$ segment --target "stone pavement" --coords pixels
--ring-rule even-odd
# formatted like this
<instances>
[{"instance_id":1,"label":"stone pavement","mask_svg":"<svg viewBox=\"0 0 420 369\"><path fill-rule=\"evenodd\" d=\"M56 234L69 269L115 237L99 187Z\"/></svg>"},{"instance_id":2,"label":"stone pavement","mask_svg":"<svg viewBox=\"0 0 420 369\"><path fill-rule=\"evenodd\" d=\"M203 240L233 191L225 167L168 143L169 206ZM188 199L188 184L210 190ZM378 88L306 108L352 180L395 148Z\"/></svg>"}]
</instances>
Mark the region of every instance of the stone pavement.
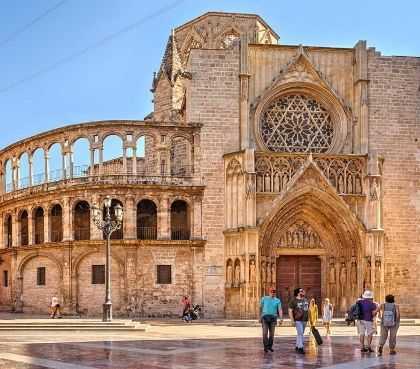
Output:
<instances>
[{"instance_id":1,"label":"stone pavement","mask_svg":"<svg viewBox=\"0 0 420 369\"><path fill-rule=\"evenodd\" d=\"M312 339L307 339L306 355L302 356L294 352L294 330L290 327L278 327L274 353L264 353L261 346L260 329L256 327L229 327L219 324L203 323L183 325L178 323L168 324L148 322L152 326L145 332L140 332L136 335L123 333L79 332L21 332L14 334L0 333L0 369L37 369L45 368L68 369L100 369L104 368L119 369L218 369L226 368L239 369L279 369L292 368L313 369L317 368L338 369L413 369L420 368L420 327L401 327L398 343L398 355L389 356L387 348L383 357L378 357L374 354L361 354L358 348L358 342L354 328L342 327L335 327L332 337L326 339L324 345L317 347Z\"/></svg>"}]
</instances>

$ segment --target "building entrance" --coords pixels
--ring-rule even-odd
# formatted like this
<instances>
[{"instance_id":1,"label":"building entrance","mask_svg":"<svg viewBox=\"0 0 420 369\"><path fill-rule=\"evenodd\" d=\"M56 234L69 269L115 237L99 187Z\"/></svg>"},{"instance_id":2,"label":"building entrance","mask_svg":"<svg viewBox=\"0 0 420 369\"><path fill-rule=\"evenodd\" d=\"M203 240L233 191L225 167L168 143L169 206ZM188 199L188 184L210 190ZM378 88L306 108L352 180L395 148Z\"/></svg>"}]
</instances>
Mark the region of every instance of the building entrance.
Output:
<instances>
[{"instance_id":1,"label":"building entrance","mask_svg":"<svg viewBox=\"0 0 420 369\"><path fill-rule=\"evenodd\" d=\"M321 259L317 256L281 256L277 258L276 288L278 297L282 300L283 313L287 315L287 311L289 302L293 297L293 292L295 288L300 287L305 288L307 299L314 298L319 307L321 306Z\"/></svg>"}]
</instances>

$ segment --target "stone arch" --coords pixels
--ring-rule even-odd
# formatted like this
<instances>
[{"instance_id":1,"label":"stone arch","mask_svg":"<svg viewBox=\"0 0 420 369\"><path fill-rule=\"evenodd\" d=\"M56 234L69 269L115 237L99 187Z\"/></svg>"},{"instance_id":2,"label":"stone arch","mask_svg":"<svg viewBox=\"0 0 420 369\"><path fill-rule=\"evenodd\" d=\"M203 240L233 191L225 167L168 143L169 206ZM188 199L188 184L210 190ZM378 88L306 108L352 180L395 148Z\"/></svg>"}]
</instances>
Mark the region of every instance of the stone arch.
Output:
<instances>
[{"instance_id":1,"label":"stone arch","mask_svg":"<svg viewBox=\"0 0 420 369\"><path fill-rule=\"evenodd\" d=\"M186 200L178 198L171 201L170 208L170 215L171 223L170 221L171 233L171 240L189 240L191 235L191 228L192 208L190 204Z\"/></svg>"},{"instance_id":2,"label":"stone arch","mask_svg":"<svg viewBox=\"0 0 420 369\"><path fill-rule=\"evenodd\" d=\"M38 252L38 251L27 255L23 258L19 264L17 271L17 274L18 278L23 278L23 277L22 273L24 269L26 264L32 259L38 257L44 257L50 259L57 267L59 271L60 280L62 281L63 273L63 266L61 262L54 256L44 252Z\"/></svg>"},{"instance_id":3,"label":"stone arch","mask_svg":"<svg viewBox=\"0 0 420 369\"><path fill-rule=\"evenodd\" d=\"M263 263L272 261L279 255L310 255L317 256L321 261L321 297L330 297L336 302L338 312L344 313L348 303L353 300L362 288L362 274L363 256L365 252L363 235L366 231L363 225L354 215L343 200L335 193L322 190L311 185L305 185L299 188L290 190L275 201L270 212L261 225L259 231L259 254ZM309 247L301 248L293 244L284 249L277 242L290 227L301 221L307 222L319 237L322 243L321 249L313 250ZM349 279L339 282L338 271L344 269L347 277L352 264L355 260L358 265L358 277L355 285L350 285ZM263 280L260 285L262 290L268 286Z\"/></svg>"},{"instance_id":4,"label":"stone arch","mask_svg":"<svg viewBox=\"0 0 420 369\"><path fill-rule=\"evenodd\" d=\"M92 265L105 265L105 253L98 248L83 253L79 255L74 259L72 269L72 284L75 288L72 297L73 304L79 313L90 315L96 315L102 313L102 306L105 296L105 284L93 285L91 277L92 269ZM112 296L113 310L117 313L122 310L126 299L125 277L125 265L122 259L115 253L111 251L111 276ZM79 287L83 283L83 290Z\"/></svg>"},{"instance_id":5,"label":"stone arch","mask_svg":"<svg viewBox=\"0 0 420 369\"><path fill-rule=\"evenodd\" d=\"M351 123L351 117L347 107L344 106L341 100L337 97L335 93L325 86L314 82L304 81L298 81L296 82L289 82L281 84L264 93L260 98L258 103L251 114L251 119L253 119L254 133L259 147L267 151L268 149L261 136L261 130L260 123L263 115L269 105L278 99L295 94L298 95L303 95L313 99L321 104L330 114L335 131L331 144L325 153L340 153L345 144L348 130Z\"/></svg>"},{"instance_id":6,"label":"stone arch","mask_svg":"<svg viewBox=\"0 0 420 369\"><path fill-rule=\"evenodd\" d=\"M158 219L158 207L155 201L150 199L144 198L137 202L136 209L136 221L137 239L157 239Z\"/></svg>"},{"instance_id":7,"label":"stone arch","mask_svg":"<svg viewBox=\"0 0 420 369\"><path fill-rule=\"evenodd\" d=\"M170 171L171 175L180 176L190 175L192 171L191 165L193 156L192 151L192 145L189 137L180 134L176 134L170 137Z\"/></svg>"},{"instance_id":8,"label":"stone arch","mask_svg":"<svg viewBox=\"0 0 420 369\"><path fill-rule=\"evenodd\" d=\"M155 174L157 170L157 159L158 161L157 144L158 140L155 134L148 132L140 132L134 136L134 141L136 149L136 174Z\"/></svg>"}]
</instances>

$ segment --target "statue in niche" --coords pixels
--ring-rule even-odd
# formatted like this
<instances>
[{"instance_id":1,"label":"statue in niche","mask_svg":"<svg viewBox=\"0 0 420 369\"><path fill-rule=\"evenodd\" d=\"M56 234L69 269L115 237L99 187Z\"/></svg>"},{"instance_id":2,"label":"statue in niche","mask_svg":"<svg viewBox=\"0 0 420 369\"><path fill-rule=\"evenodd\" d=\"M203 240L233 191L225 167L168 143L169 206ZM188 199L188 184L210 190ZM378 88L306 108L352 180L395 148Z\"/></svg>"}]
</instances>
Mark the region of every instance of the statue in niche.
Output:
<instances>
[{"instance_id":1,"label":"statue in niche","mask_svg":"<svg viewBox=\"0 0 420 369\"><path fill-rule=\"evenodd\" d=\"M266 282L266 271L265 262L262 262L261 265L261 279L262 283Z\"/></svg>"},{"instance_id":2,"label":"statue in niche","mask_svg":"<svg viewBox=\"0 0 420 369\"><path fill-rule=\"evenodd\" d=\"M271 275L272 281L271 281L274 286L276 283L276 276L275 267L275 263L272 263L271 266Z\"/></svg>"},{"instance_id":3,"label":"statue in niche","mask_svg":"<svg viewBox=\"0 0 420 369\"><path fill-rule=\"evenodd\" d=\"M341 295L344 298L346 296L347 282L347 268L345 263L343 262L342 261L341 266L339 278Z\"/></svg>"},{"instance_id":4,"label":"statue in niche","mask_svg":"<svg viewBox=\"0 0 420 369\"><path fill-rule=\"evenodd\" d=\"M356 258L354 257L352 257L351 267L350 271L350 275L351 291L353 295L357 289L357 269Z\"/></svg>"},{"instance_id":5,"label":"statue in niche","mask_svg":"<svg viewBox=\"0 0 420 369\"><path fill-rule=\"evenodd\" d=\"M364 288L366 289L371 288L371 262L370 257L368 257L364 274Z\"/></svg>"},{"instance_id":6,"label":"statue in niche","mask_svg":"<svg viewBox=\"0 0 420 369\"><path fill-rule=\"evenodd\" d=\"M334 261L332 260L330 264L329 281L329 282L331 285L335 285L336 283L336 273Z\"/></svg>"},{"instance_id":7,"label":"statue in niche","mask_svg":"<svg viewBox=\"0 0 420 369\"><path fill-rule=\"evenodd\" d=\"M380 191L377 178L374 178L372 182L371 188L371 192L370 196L372 201L378 201L380 197Z\"/></svg>"},{"instance_id":8,"label":"statue in niche","mask_svg":"<svg viewBox=\"0 0 420 369\"><path fill-rule=\"evenodd\" d=\"M250 275L249 279L250 277L250 282L255 282L256 280L256 269L255 262L256 261L252 260L250 262Z\"/></svg>"},{"instance_id":9,"label":"statue in niche","mask_svg":"<svg viewBox=\"0 0 420 369\"><path fill-rule=\"evenodd\" d=\"M240 284L240 264L238 263L235 264L234 275L234 282L235 286L239 286Z\"/></svg>"},{"instance_id":10,"label":"statue in niche","mask_svg":"<svg viewBox=\"0 0 420 369\"><path fill-rule=\"evenodd\" d=\"M229 260L227 267L227 278L226 282L230 287L233 281L233 268L231 263Z\"/></svg>"},{"instance_id":11,"label":"statue in niche","mask_svg":"<svg viewBox=\"0 0 420 369\"><path fill-rule=\"evenodd\" d=\"M266 281L269 283L271 283L271 268L270 263L267 263L266 273L267 271Z\"/></svg>"}]
</instances>

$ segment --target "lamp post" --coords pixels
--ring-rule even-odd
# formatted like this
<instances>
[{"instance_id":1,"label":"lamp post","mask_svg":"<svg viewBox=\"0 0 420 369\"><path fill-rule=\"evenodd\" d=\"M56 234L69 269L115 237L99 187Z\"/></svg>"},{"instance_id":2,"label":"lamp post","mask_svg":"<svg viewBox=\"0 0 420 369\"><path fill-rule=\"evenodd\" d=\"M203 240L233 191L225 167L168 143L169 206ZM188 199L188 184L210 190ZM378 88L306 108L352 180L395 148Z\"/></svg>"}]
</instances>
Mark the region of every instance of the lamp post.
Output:
<instances>
[{"instance_id":1,"label":"lamp post","mask_svg":"<svg viewBox=\"0 0 420 369\"><path fill-rule=\"evenodd\" d=\"M111 197L106 196L101 209L95 206L92 207L93 213L93 221L97 228L103 231L106 238L106 254L105 277L105 301L103 305L103 321L108 322L112 321L112 312L111 289L111 266L110 262L111 258L111 246L110 237L113 232L121 228L123 217L123 209L121 205L117 204L114 208L114 219L112 219L110 211L112 203ZM103 217L102 208L105 208L105 217Z\"/></svg>"}]
</instances>

